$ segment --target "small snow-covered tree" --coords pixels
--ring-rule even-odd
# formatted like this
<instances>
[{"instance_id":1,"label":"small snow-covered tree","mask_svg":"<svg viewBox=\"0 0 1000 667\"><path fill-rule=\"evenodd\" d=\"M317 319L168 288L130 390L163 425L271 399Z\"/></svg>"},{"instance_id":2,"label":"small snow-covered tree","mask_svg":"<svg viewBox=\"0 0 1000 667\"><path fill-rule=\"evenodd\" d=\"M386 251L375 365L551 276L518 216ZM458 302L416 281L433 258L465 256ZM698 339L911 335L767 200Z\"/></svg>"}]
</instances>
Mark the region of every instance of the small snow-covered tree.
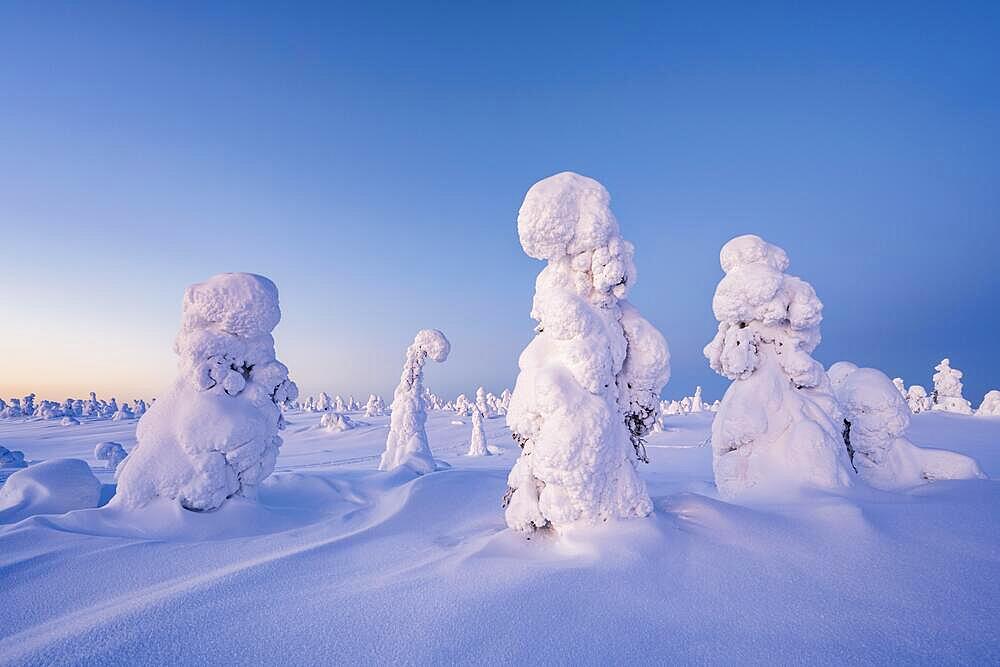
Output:
<instances>
[{"instance_id":1,"label":"small snow-covered tree","mask_svg":"<svg viewBox=\"0 0 1000 667\"><path fill-rule=\"evenodd\" d=\"M464 393L456 398L454 405L454 410L457 415L462 416L467 416L470 414L473 403L470 402Z\"/></svg>"},{"instance_id":2,"label":"small snow-covered tree","mask_svg":"<svg viewBox=\"0 0 1000 667\"><path fill-rule=\"evenodd\" d=\"M976 413L978 416L1000 416L1000 391L996 390L992 390L986 393Z\"/></svg>"},{"instance_id":3,"label":"small snow-covered tree","mask_svg":"<svg viewBox=\"0 0 1000 667\"><path fill-rule=\"evenodd\" d=\"M923 386L917 385L913 385L907 390L906 400L912 413L917 414L931 409L931 400Z\"/></svg>"},{"instance_id":4,"label":"small snow-covered tree","mask_svg":"<svg viewBox=\"0 0 1000 667\"><path fill-rule=\"evenodd\" d=\"M256 487L272 472L282 439L277 435L282 421L279 404L298 395L296 385L288 379L288 369L276 359L271 332L281 319L276 286L265 277L244 273L225 273L188 287L184 296L181 328L175 343L180 373L170 391L152 404L137 426L137 445L119 468L116 501L128 507L141 507L157 497L175 500L186 509L201 511L217 509L232 496L255 497Z\"/></svg>"},{"instance_id":5,"label":"small snow-covered tree","mask_svg":"<svg viewBox=\"0 0 1000 667\"><path fill-rule=\"evenodd\" d=\"M324 414L320 421L320 426L331 432L341 432L357 428L357 423L352 420L346 415L330 411Z\"/></svg>"},{"instance_id":6,"label":"small snow-covered tree","mask_svg":"<svg viewBox=\"0 0 1000 667\"><path fill-rule=\"evenodd\" d=\"M129 420L134 418L134 415L130 407L127 403L123 402L118 409L112 416L112 420L115 421Z\"/></svg>"},{"instance_id":7,"label":"small snow-covered tree","mask_svg":"<svg viewBox=\"0 0 1000 667\"><path fill-rule=\"evenodd\" d=\"M330 396L325 392L321 392L317 400L314 405L314 410L326 412L334 409L334 405Z\"/></svg>"},{"instance_id":8,"label":"small snow-covered tree","mask_svg":"<svg viewBox=\"0 0 1000 667\"><path fill-rule=\"evenodd\" d=\"M367 418L382 416L384 413L384 403L381 398L373 394L371 394L365 406L365 411L364 416Z\"/></svg>"},{"instance_id":9,"label":"small snow-covered tree","mask_svg":"<svg viewBox=\"0 0 1000 667\"><path fill-rule=\"evenodd\" d=\"M472 408L472 428L469 449L467 453L468 456L487 456L491 455L487 447L487 442L483 423L484 417L478 406L476 404Z\"/></svg>"},{"instance_id":10,"label":"small snow-covered tree","mask_svg":"<svg viewBox=\"0 0 1000 667\"><path fill-rule=\"evenodd\" d=\"M853 450L853 462L860 476L871 485L879 489L890 490L908 487L934 480L980 478L984 476L975 460L951 451L921 448L906 439L905 434L911 420L911 410L892 381L879 370L868 368L860 368L851 373L838 388L837 397L849 426L850 440Z\"/></svg>"},{"instance_id":11,"label":"small snow-covered tree","mask_svg":"<svg viewBox=\"0 0 1000 667\"><path fill-rule=\"evenodd\" d=\"M507 414L511 398L511 391L506 388L502 391L498 401L498 414L503 415Z\"/></svg>"},{"instance_id":12,"label":"small snow-covered tree","mask_svg":"<svg viewBox=\"0 0 1000 667\"><path fill-rule=\"evenodd\" d=\"M507 525L516 530L561 529L577 524L646 516L653 508L645 486L636 471L633 447L651 425L668 371L666 345L661 335L624 300L636 277L632 245L623 239L606 190L598 181L567 171L540 181L528 191L518 215L518 235L527 255L548 262L537 278L531 316L538 323L536 336L521 354L519 376L508 406L507 423L523 451L508 476L508 489L505 501Z\"/></svg>"},{"instance_id":13,"label":"small snow-covered tree","mask_svg":"<svg viewBox=\"0 0 1000 667\"><path fill-rule=\"evenodd\" d=\"M712 427L713 466L717 487L721 496L731 498L747 493L785 493L802 487L833 488L851 485L852 474L842 434L842 418L824 368L810 356L819 341L823 307L810 284L784 273L790 263L785 251L752 234L735 238L723 246L719 259L725 275L717 287L712 308L720 323L717 334L704 351L712 369L733 381L726 392Z\"/></svg>"},{"instance_id":14,"label":"small snow-covered tree","mask_svg":"<svg viewBox=\"0 0 1000 667\"><path fill-rule=\"evenodd\" d=\"M434 471L438 466L433 457L425 432L426 410L423 394L423 368L428 358L440 363L446 360L450 351L450 343L441 331L431 329L419 331L407 351L400 382L395 392L391 410L390 427L385 450L381 458L379 469L387 472L405 464L420 474Z\"/></svg>"},{"instance_id":15,"label":"small snow-covered tree","mask_svg":"<svg viewBox=\"0 0 1000 667\"><path fill-rule=\"evenodd\" d=\"M702 398L702 386L697 386L694 396L691 397L690 406L690 412L695 413L699 413L703 411L705 407Z\"/></svg>"},{"instance_id":16,"label":"small snow-covered tree","mask_svg":"<svg viewBox=\"0 0 1000 667\"><path fill-rule=\"evenodd\" d=\"M479 410L483 418L490 419L497 415L487 399L487 395L483 387L480 386L477 390L476 393L475 407Z\"/></svg>"},{"instance_id":17,"label":"small snow-covered tree","mask_svg":"<svg viewBox=\"0 0 1000 667\"><path fill-rule=\"evenodd\" d=\"M904 382L901 377L897 377L892 380L893 384L905 400L907 392Z\"/></svg>"},{"instance_id":18,"label":"small snow-covered tree","mask_svg":"<svg viewBox=\"0 0 1000 667\"><path fill-rule=\"evenodd\" d=\"M106 461L107 470L111 471L115 471L119 465L127 456L127 451L120 443L107 441L96 444L94 454L95 458L100 461Z\"/></svg>"},{"instance_id":19,"label":"small snow-covered tree","mask_svg":"<svg viewBox=\"0 0 1000 667\"><path fill-rule=\"evenodd\" d=\"M338 413L347 412L348 408L342 397L340 395L336 395L334 399L333 406L333 410Z\"/></svg>"},{"instance_id":20,"label":"small snow-covered tree","mask_svg":"<svg viewBox=\"0 0 1000 667\"><path fill-rule=\"evenodd\" d=\"M0 445L0 468L23 468L27 466L27 463L23 452L18 450L10 450Z\"/></svg>"},{"instance_id":21,"label":"small snow-covered tree","mask_svg":"<svg viewBox=\"0 0 1000 667\"><path fill-rule=\"evenodd\" d=\"M961 380L963 373L959 370L951 367L949 358L945 358L934 369L938 372L933 375L934 388L932 409L938 411L944 411L967 415L972 414L971 404L962 395L963 386Z\"/></svg>"},{"instance_id":22,"label":"small snow-covered tree","mask_svg":"<svg viewBox=\"0 0 1000 667\"><path fill-rule=\"evenodd\" d=\"M23 416L33 416L36 408L35 401L36 397L35 393L31 393L24 397L21 402L21 411Z\"/></svg>"}]
</instances>

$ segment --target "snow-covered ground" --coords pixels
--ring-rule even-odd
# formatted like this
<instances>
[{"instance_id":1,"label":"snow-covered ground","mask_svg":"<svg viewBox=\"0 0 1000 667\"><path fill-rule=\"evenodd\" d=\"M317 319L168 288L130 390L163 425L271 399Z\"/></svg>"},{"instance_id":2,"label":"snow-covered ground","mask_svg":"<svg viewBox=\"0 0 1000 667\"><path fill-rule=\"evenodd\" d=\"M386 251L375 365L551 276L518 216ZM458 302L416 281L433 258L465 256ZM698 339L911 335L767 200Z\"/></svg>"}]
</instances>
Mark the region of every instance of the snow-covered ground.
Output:
<instances>
[{"instance_id":1,"label":"snow-covered ground","mask_svg":"<svg viewBox=\"0 0 1000 667\"><path fill-rule=\"evenodd\" d=\"M915 415L908 436L916 445L946 448L974 456L991 479L930 483L907 493L879 493L860 484L837 495L815 495L788 505L746 506L719 501L714 485L709 435L712 413L666 417L670 432L653 433L647 447L652 464L639 466L655 505L652 517L571 532L558 539L536 533L531 539L507 529L500 504L509 471L519 452L502 418L485 420L491 457L467 457L472 419L433 410L426 424L430 446L452 468L417 477L404 468L388 473L377 471L389 417L350 416L368 425L339 433L318 427L321 413L291 412L275 472L260 487L260 504L234 499L217 512L197 514L161 500L133 512L109 508L33 517L0 527L0 664L301 664L514 663L585 664L707 662L722 663L906 663L997 664L1000 660L1000 483L1000 419L931 412ZM34 461L65 457L86 459L104 485L103 503L114 493L110 471L93 457L96 443L113 440L133 449L136 421L84 421L77 427L50 421L0 421L0 443Z\"/></svg>"}]
</instances>

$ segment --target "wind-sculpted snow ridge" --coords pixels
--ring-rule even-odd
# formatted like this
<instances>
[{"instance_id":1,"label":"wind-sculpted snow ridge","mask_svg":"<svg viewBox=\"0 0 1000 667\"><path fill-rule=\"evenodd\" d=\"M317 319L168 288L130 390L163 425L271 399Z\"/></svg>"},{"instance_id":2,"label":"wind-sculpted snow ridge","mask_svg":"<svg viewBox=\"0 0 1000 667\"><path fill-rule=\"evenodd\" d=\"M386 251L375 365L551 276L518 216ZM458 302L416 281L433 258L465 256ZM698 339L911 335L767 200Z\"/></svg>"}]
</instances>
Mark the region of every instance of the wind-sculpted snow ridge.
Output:
<instances>
[{"instance_id":1,"label":"wind-sculpted snow ridge","mask_svg":"<svg viewBox=\"0 0 1000 667\"><path fill-rule=\"evenodd\" d=\"M507 525L516 530L560 529L579 522L593 523L648 515L653 507L643 482L636 473L633 453L644 458L643 440L658 416L660 391L669 377L669 354L665 339L624 299L636 279L632 245L621 237L608 192L598 181L566 171L536 183L526 194L517 219L519 238L526 254L548 262L537 278L531 316L538 322L536 338L524 349L519 361L520 373L507 410L507 422L522 451L509 476L505 504Z\"/></svg>"},{"instance_id":2,"label":"wind-sculpted snow ridge","mask_svg":"<svg viewBox=\"0 0 1000 667\"><path fill-rule=\"evenodd\" d=\"M175 341L180 373L170 391L154 403L137 425L137 445L117 470L118 489L115 501L129 507L141 507L158 496L178 501L186 509L202 511L218 509L230 496L254 497L257 486L272 472L282 440L278 435L282 420L279 404L297 397L297 386L288 379L288 369L276 359L271 332L280 320L277 288L269 279L252 274L226 273L189 287L184 296L181 329Z\"/></svg>"},{"instance_id":3,"label":"wind-sculpted snow ridge","mask_svg":"<svg viewBox=\"0 0 1000 667\"><path fill-rule=\"evenodd\" d=\"M712 428L713 464L717 488L724 498L733 498L753 491L754 495L784 494L808 487L828 489L850 486L852 474L842 436L842 419L825 370L810 355L820 341L821 303L810 284L785 272L790 263L785 251L752 234L734 238L721 249L720 262L725 275L716 288L712 309L720 323L717 335L703 350L712 369L733 381L725 395Z\"/></svg>"},{"instance_id":4,"label":"wind-sculpted snow ridge","mask_svg":"<svg viewBox=\"0 0 1000 667\"><path fill-rule=\"evenodd\" d=\"M860 367L844 378L837 391L837 397L849 426L849 438L853 451L853 462L860 476L870 485L883 490L896 490L932 481L948 479L973 479L985 477L977 462L971 458L955 452L917 447L905 437L911 421L911 411L895 384L879 370Z\"/></svg>"},{"instance_id":5,"label":"wind-sculpted snow ridge","mask_svg":"<svg viewBox=\"0 0 1000 667\"><path fill-rule=\"evenodd\" d=\"M0 523L12 523L36 514L61 514L75 510L97 507L101 494L101 485L84 460L68 458L57 458L21 468L9 477L0 489Z\"/></svg>"},{"instance_id":6,"label":"wind-sculpted snow ridge","mask_svg":"<svg viewBox=\"0 0 1000 667\"><path fill-rule=\"evenodd\" d=\"M400 382L395 392L391 407L390 428L386 443L386 448L381 458L379 469L386 472L405 465L420 473L432 472L439 467L431 452L425 429L427 418L423 382L423 368L428 358L441 364L446 360L450 351L450 343L443 333L433 328L419 331L407 351Z\"/></svg>"}]
</instances>

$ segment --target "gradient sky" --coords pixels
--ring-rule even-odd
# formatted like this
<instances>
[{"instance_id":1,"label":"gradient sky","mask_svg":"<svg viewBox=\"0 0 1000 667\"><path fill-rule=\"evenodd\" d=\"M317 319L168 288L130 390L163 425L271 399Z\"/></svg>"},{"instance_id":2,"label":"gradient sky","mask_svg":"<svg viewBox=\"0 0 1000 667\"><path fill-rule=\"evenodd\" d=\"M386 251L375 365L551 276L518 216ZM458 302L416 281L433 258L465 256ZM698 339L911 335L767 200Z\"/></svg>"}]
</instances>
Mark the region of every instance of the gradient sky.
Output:
<instances>
[{"instance_id":1,"label":"gradient sky","mask_svg":"<svg viewBox=\"0 0 1000 667\"><path fill-rule=\"evenodd\" d=\"M736 234L756 233L788 250L793 272L812 283L825 304L824 340L814 356L826 364L844 358L929 386L933 365L945 355L965 373L966 394L974 403L1000 383L1000 277L1000 3L424 3L399 4L105 3L4 2L0 15L0 396L106 394L155 396L172 378L176 362L171 349L184 286L225 270L269 275L280 288L284 318L276 332L278 353L305 392L392 393L406 346L418 328L440 327L454 344L451 359L428 370L428 384L441 394L513 385L518 354L533 334L528 313L539 263L522 254L514 220L523 194L533 182L558 171L575 170L607 185L625 236L636 244L639 280L631 299L671 342L674 374L664 394L678 398L702 383L709 398L719 398L727 383L709 370L700 350L716 331L710 301L719 277L718 249Z\"/></svg>"}]
</instances>

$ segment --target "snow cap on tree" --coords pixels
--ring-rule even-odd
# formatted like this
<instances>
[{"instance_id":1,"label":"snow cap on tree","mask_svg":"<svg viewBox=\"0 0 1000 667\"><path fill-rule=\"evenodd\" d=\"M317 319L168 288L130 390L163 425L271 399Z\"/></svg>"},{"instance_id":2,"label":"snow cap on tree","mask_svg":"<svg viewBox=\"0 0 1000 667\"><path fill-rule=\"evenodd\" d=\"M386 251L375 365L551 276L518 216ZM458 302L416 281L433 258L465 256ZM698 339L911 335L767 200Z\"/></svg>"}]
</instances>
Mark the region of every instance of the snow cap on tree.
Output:
<instances>
[{"instance_id":1,"label":"snow cap on tree","mask_svg":"<svg viewBox=\"0 0 1000 667\"><path fill-rule=\"evenodd\" d=\"M450 343L442 332L434 329L427 329L419 331L407 351L400 382L395 392L391 408L390 427L385 450L381 458L379 469L387 472L405 464L419 474L433 471L439 467L433 458L425 430L426 414L423 386L423 368L427 358L440 363L446 360L450 351Z\"/></svg>"},{"instance_id":2,"label":"snow cap on tree","mask_svg":"<svg viewBox=\"0 0 1000 667\"><path fill-rule=\"evenodd\" d=\"M118 490L115 501L136 508L158 497L176 501L189 510L204 511L216 509L232 496L255 497L256 488L273 470L281 440L277 433L281 424L280 403L297 398L297 386L288 379L288 369L276 359L271 332L280 320L277 287L265 277L244 273L226 273L188 287L184 295L181 328L175 343L180 373L170 391L152 404L137 425L137 445L117 470Z\"/></svg>"}]
</instances>

